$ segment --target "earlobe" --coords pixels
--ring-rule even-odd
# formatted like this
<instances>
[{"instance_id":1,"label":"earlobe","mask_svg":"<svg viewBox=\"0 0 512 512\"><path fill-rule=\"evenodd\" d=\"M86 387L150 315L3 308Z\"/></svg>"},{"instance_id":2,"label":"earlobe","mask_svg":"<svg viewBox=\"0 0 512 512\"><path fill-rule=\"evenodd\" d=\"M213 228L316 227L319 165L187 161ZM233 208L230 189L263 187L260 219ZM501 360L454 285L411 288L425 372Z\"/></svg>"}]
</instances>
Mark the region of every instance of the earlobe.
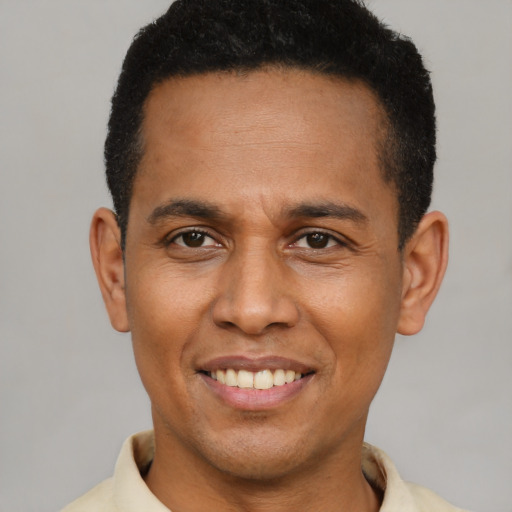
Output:
<instances>
[{"instance_id":1,"label":"earlobe","mask_svg":"<svg viewBox=\"0 0 512 512\"><path fill-rule=\"evenodd\" d=\"M403 259L403 282L401 306L397 332L404 335L412 335L420 331L423 326L427 313L440 287L448 263L448 223L446 218L442 213L435 211L425 215L420 222L414 234L405 247Z\"/></svg>"},{"instance_id":2,"label":"earlobe","mask_svg":"<svg viewBox=\"0 0 512 512\"><path fill-rule=\"evenodd\" d=\"M95 212L92 220L90 232L90 249L96 275L110 320L113 328L121 332L129 332L129 325L126 307L126 303L124 279L124 267L123 256L120 241L120 232L115 215L112 211L105 208L101 208Z\"/></svg>"}]
</instances>

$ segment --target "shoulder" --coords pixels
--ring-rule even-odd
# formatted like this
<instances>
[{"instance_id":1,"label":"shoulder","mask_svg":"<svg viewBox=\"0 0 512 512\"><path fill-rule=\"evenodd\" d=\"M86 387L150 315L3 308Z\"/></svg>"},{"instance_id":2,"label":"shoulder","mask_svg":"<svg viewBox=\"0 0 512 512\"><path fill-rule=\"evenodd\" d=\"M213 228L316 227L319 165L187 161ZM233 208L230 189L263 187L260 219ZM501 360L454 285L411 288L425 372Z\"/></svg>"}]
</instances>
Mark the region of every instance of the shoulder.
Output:
<instances>
[{"instance_id":1,"label":"shoulder","mask_svg":"<svg viewBox=\"0 0 512 512\"><path fill-rule=\"evenodd\" d=\"M408 482L405 482L406 487L413 498L419 512L429 512L433 511L440 512L467 512L462 509L455 507L430 490L426 488L416 484Z\"/></svg>"},{"instance_id":2,"label":"shoulder","mask_svg":"<svg viewBox=\"0 0 512 512\"><path fill-rule=\"evenodd\" d=\"M61 512L117 512L124 510L149 512L149 510L165 510L147 487L141 475L145 473L154 456L154 438L152 430L130 436L123 445L115 467L114 476L104 481L64 508Z\"/></svg>"},{"instance_id":3,"label":"shoulder","mask_svg":"<svg viewBox=\"0 0 512 512\"><path fill-rule=\"evenodd\" d=\"M466 512L452 505L427 488L402 480L397 469L389 457L380 449L365 443L363 447L362 460L362 467L364 475L372 486L383 494L383 501L380 512L394 512L398 511L405 512Z\"/></svg>"},{"instance_id":4,"label":"shoulder","mask_svg":"<svg viewBox=\"0 0 512 512\"><path fill-rule=\"evenodd\" d=\"M61 512L117 512L113 498L113 479L109 478L96 486L85 494L71 503L61 510Z\"/></svg>"}]
</instances>

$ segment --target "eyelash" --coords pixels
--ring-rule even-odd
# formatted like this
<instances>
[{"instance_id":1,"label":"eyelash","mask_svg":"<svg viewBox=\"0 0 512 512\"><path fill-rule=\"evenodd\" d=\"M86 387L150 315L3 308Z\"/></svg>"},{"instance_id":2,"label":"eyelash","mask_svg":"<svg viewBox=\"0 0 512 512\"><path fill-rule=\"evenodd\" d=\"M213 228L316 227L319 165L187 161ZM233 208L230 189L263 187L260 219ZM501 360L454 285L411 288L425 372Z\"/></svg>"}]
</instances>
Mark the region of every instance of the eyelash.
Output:
<instances>
[{"instance_id":1,"label":"eyelash","mask_svg":"<svg viewBox=\"0 0 512 512\"><path fill-rule=\"evenodd\" d=\"M201 235L201 237L206 237L210 238L216 242L215 246L221 243L216 240L218 239L206 230L199 228L189 228L171 236L164 239L164 245L169 246L174 243L179 246L191 249L194 249L195 247L184 245L186 244L177 244L176 241L180 238L182 238L187 235L196 234ZM202 248L200 246L196 248Z\"/></svg>"},{"instance_id":2,"label":"eyelash","mask_svg":"<svg viewBox=\"0 0 512 512\"><path fill-rule=\"evenodd\" d=\"M347 242L339 237L335 236L329 232L317 229L313 229L307 232L303 232L297 236L294 236L294 241L287 245L291 247L295 246L299 249L322 250L330 248L329 244L334 241L337 246L346 247L350 246ZM176 240L187 235L196 234L201 236L210 238L216 242L215 246L223 245L217 240L219 236L214 236L208 231L204 229L194 227L179 232L179 233L166 237L163 241L163 245L168 247L174 243L179 246L191 249L199 249L203 247L202 245L195 247L189 245L176 243ZM325 247L298 247L297 244L302 240L315 235L319 235L327 238Z\"/></svg>"},{"instance_id":3,"label":"eyelash","mask_svg":"<svg viewBox=\"0 0 512 512\"><path fill-rule=\"evenodd\" d=\"M290 245L295 246L299 249L313 250L320 251L329 249L334 246L328 244L334 242L336 246L341 247L348 247L349 243L340 237L336 236L329 232L318 229L313 229L303 233L298 236L296 236L294 241ZM298 242L307 238L315 235L321 235L322 237L326 237L326 245L322 247L311 247L311 243L308 243L309 247L307 248L297 246Z\"/></svg>"}]
</instances>

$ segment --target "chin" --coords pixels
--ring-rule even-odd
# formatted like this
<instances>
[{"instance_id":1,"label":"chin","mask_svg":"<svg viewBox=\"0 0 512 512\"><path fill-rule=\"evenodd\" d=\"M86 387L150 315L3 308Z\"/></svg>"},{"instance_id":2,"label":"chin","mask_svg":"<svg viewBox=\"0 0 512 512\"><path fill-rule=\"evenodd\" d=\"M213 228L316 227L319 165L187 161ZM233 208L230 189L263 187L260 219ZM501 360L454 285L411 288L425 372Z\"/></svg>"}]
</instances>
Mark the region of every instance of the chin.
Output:
<instances>
[{"instance_id":1,"label":"chin","mask_svg":"<svg viewBox=\"0 0 512 512\"><path fill-rule=\"evenodd\" d=\"M284 454L280 457L276 457L275 452L271 458L267 454L257 453L253 453L249 455L245 451L236 457L237 454L231 454L227 457L220 457L216 459L215 463L218 470L236 479L249 481L255 483L266 483L270 482L277 483L284 478L297 470L298 462L296 457L291 454Z\"/></svg>"},{"instance_id":2,"label":"chin","mask_svg":"<svg viewBox=\"0 0 512 512\"><path fill-rule=\"evenodd\" d=\"M289 439L278 439L274 431L267 436L253 436L237 439L234 435L229 442L217 442L208 445L202 454L211 465L221 472L234 478L255 482L267 482L271 480L275 482L293 473L306 465L309 458L304 456L302 442L294 442Z\"/></svg>"}]
</instances>

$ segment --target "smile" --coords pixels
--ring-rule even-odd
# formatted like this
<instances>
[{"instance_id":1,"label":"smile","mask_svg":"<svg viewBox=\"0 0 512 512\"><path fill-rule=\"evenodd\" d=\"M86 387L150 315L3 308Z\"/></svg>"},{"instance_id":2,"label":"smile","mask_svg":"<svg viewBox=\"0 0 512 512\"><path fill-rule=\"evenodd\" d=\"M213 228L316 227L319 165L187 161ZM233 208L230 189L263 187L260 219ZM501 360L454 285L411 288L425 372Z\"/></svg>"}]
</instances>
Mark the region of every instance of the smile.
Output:
<instances>
[{"instance_id":1,"label":"smile","mask_svg":"<svg viewBox=\"0 0 512 512\"><path fill-rule=\"evenodd\" d=\"M289 384L302 378L303 374L292 370L277 369L273 371L269 369L254 372L246 370L237 370L229 368L227 369L220 369L209 372L209 376L213 379L227 386L248 389L254 389L263 390L272 388L276 386L283 386Z\"/></svg>"},{"instance_id":2,"label":"smile","mask_svg":"<svg viewBox=\"0 0 512 512\"><path fill-rule=\"evenodd\" d=\"M209 390L222 402L232 408L250 411L267 411L284 405L302 392L312 381L316 372L315 368L306 363L277 356L251 357L234 355L220 357L200 363L197 373Z\"/></svg>"}]
</instances>

